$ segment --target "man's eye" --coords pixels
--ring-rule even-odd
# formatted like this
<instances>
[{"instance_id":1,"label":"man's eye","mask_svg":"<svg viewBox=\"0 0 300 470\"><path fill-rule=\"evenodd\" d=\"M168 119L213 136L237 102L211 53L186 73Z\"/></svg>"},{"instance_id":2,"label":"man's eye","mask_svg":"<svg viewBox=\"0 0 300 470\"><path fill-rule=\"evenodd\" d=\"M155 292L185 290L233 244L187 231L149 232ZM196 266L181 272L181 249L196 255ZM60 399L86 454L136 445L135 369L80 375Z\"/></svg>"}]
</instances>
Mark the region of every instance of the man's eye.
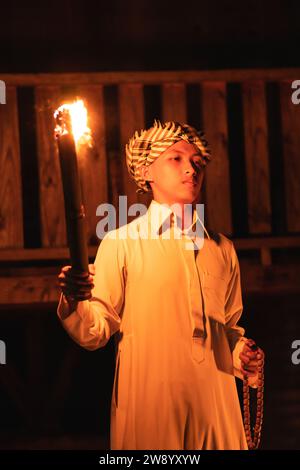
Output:
<instances>
[{"instance_id":1,"label":"man's eye","mask_svg":"<svg viewBox=\"0 0 300 470\"><path fill-rule=\"evenodd\" d=\"M172 160L178 160L181 158L177 156L178 157L174 157L170 159Z\"/></svg>"}]
</instances>

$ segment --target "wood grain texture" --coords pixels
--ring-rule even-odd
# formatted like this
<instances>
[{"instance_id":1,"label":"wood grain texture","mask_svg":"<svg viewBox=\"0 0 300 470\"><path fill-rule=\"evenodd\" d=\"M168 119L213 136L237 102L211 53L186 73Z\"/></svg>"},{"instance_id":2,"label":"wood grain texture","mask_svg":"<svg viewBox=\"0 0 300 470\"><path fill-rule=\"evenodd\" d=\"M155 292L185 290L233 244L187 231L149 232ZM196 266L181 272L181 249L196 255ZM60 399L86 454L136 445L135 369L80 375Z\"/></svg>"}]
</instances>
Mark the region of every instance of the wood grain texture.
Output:
<instances>
[{"instance_id":1,"label":"wood grain texture","mask_svg":"<svg viewBox=\"0 0 300 470\"><path fill-rule=\"evenodd\" d=\"M59 160L57 146L54 135L55 123L53 115L56 108L63 103L62 99L62 95L58 87L37 87L35 91L36 107L37 135L38 160L39 168L40 200L41 222L42 247L53 247L66 246L66 233L64 203Z\"/></svg>"},{"instance_id":2,"label":"wood grain texture","mask_svg":"<svg viewBox=\"0 0 300 470\"><path fill-rule=\"evenodd\" d=\"M288 232L300 232L300 199L299 195L300 181L300 105L293 104L291 97L292 93L291 82L285 81L280 84L281 115L282 119L282 139L283 145L284 167L285 196L286 200L286 213Z\"/></svg>"},{"instance_id":3,"label":"wood grain texture","mask_svg":"<svg viewBox=\"0 0 300 470\"><path fill-rule=\"evenodd\" d=\"M19 136L18 119L17 96L15 87L7 87L6 92L6 104L0 105L0 171L1 175L0 194L0 247L23 247L23 225L22 202L21 170Z\"/></svg>"},{"instance_id":4,"label":"wood grain texture","mask_svg":"<svg viewBox=\"0 0 300 470\"><path fill-rule=\"evenodd\" d=\"M35 86L72 85L107 84L131 83L154 84L160 84L170 82L174 82L197 83L203 81L215 81L238 82L246 80L267 80L272 81L288 79L299 79L300 75L300 68L274 68L262 69L242 69L206 70L150 71L103 72L85 73L56 73L26 74L1 74L1 78L7 85L22 86Z\"/></svg>"},{"instance_id":5,"label":"wood grain texture","mask_svg":"<svg viewBox=\"0 0 300 470\"><path fill-rule=\"evenodd\" d=\"M149 195L141 195L136 193L138 187L133 180L129 177L125 155L125 146L129 140L133 135L135 131L139 131L144 128L145 124L143 86L138 83L134 84L120 84L119 89L120 128L121 144L120 155L120 168L122 171L123 184L124 194L127 195L127 206L137 203L147 204L149 200ZM128 217L129 222L135 217Z\"/></svg>"},{"instance_id":6,"label":"wood grain texture","mask_svg":"<svg viewBox=\"0 0 300 470\"><path fill-rule=\"evenodd\" d=\"M19 261L52 260L67 260L69 257L69 253L68 248L43 248L39 249L0 249L0 261ZM246 250L260 250L265 247L269 249L274 248L283 248L287 249L300 247L300 236L289 236L287 237L264 237L238 238L232 239L237 250L241 251ZM92 260L96 255L98 246L89 246L88 250L89 256Z\"/></svg>"},{"instance_id":7,"label":"wood grain texture","mask_svg":"<svg viewBox=\"0 0 300 470\"><path fill-rule=\"evenodd\" d=\"M266 106L265 89L264 82L260 81L246 82L242 84L243 113L244 119L244 131L245 153L247 189L248 211L248 220L249 232L254 234L271 232L271 213L270 190L270 177L268 147L268 136Z\"/></svg>"},{"instance_id":8,"label":"wood grain texture","mask_svg":"<svg viewBox=\"0 0 300 470\"><path fill-rule=\"evenodd\" d=\"M60 294L57 285L56 287L57 279L57 275L40 275L38 276L18 276L10 278L6 277L0 277L0 304L22 304L40 302L57 302Z\"/></svg>"},{"instance_id":9,"label":"wood grain texture","mask_svg":"<svg viewBox=\"0 0 300 470\"><path fill-rule=\"evenodd\" d=\"M20 261L25 260L29 261L42 260L61 260L69 258L69 248L49 248L23 249L0 249L0 261ZM93 258L96 254L98 246L89 246L88 249L89 257Z\"/></svg>"},{"instance_id":10,"label":"wood grain texture","mask_svg":"<svg viewBox=\"0 0 300 470\"><path fill-rule=\"evenodd\" d=\"M182 123L185 123L187 119L186 100L186 89L184 83L165 83L162 87L162 112L164 121L178 121Z\"/></svg>"},{"instance_id":11,"label":"wood grain texture","mask_svg":"<svg viewBox=\"0 0 300 470\"><path fill-rule=\"evenodd\" d=\"M212 161L207 165L205 179L205 218L212 229L228 235L232 233L232 221L230 191L229 157L228 154L228 133L226 103L226 84L223 82L216 82L212 83L204 82L202 86L203 120L205 134L212 152Z\"/></svg>"},{"instance_id":12,"label":"wood grain texture","mask_svg":"<svg viewBox=\"0 0 300 470\"><path fill-rule=\"evenodd\" d=\"M89 125L92 135L92 147L84 146L78 150L78 162L82 184L82 192L86 215L87 227L87 239L89 245L98 245L99 241L96 235L96 226L99 219L96 215L96 209L100 204L108 202L108 186L107 163L105 136L105 124L103 94L103 86L92 85L90 86L80 87L78 90L78 96L83 99L86 105L88 113Z\"/></svg>"},{"instance_id":13,"label":"wood grain texture","mask_svg":"<svg viewBox=\"0 0 300 470\"><path fill-rule=\"evenodd\" d=\"M240 259L242 286L243 292L285 292L300 292L300 288L298 280L300 275L300 267L294 263L286 263L283 265L278 265L264 266L259 263L253 263L253 260ZM8 277L0 277L0 305L5 305L39 303L47 303L52 302L57 305L60 295L60 291L56 285L57 281L57 275L53 274L43 274L35 275Z\"/></svg>"}]
</instances>

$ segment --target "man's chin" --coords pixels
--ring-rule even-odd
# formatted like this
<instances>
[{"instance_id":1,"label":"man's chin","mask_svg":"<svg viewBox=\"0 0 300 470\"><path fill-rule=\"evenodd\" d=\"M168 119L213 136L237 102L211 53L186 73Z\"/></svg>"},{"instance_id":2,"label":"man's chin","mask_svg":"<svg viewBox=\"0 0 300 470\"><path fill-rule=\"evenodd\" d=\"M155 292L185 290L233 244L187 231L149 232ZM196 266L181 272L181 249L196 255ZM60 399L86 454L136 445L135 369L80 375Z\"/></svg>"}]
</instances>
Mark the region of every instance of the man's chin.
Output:
<instances>
[{"instance_id":1,"label":"man's chin","mask_svg":"<svg viewBox=\"0 0 300 470\"><path fill-rule=\"evenodd\" d=\"M175 198L177 203L182 204L192 204L197 202L199 198L199 195L195 196L187 197L188 196L178 197L178 196Z\"/></svg>"},{"instance_id":2,"label":"man's chin","mask_svg":"<svg viewBox=\"0 0 300 470\"><path fill-rule=\"evenodd\" d=\"M200 193L197 187L197 190L184 191L184 192L180 194L180 193L177 194L177 198L181 200L181 203L191 204L198 201L199 199Z\"/></svg>"}]
</instances>

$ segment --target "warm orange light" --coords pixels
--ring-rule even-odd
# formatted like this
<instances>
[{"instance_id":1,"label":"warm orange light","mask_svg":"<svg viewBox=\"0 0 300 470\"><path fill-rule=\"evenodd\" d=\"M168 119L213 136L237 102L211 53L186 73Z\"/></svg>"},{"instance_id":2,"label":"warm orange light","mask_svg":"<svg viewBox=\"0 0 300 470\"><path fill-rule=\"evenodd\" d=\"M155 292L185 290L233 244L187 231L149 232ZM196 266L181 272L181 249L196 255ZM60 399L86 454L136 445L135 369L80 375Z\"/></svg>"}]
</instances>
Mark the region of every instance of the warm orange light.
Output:
<instances>
[{"instance_id":1,"label":"warm orange light","mask_svg":"<svg viewBox=\"0 0 300 470\"><path fill-rule=\"evenodd\" d=\"M55 111L54 116L57 122L55 130L56 134L62 135L67 133L72 132L76 146L82 144L86 143L90 144L91 140L91 131L88 125L88 119L87 110L84 104L83 100L78 100L72 103L65 103L62 105Z\"/></svg>"}]
</instances>

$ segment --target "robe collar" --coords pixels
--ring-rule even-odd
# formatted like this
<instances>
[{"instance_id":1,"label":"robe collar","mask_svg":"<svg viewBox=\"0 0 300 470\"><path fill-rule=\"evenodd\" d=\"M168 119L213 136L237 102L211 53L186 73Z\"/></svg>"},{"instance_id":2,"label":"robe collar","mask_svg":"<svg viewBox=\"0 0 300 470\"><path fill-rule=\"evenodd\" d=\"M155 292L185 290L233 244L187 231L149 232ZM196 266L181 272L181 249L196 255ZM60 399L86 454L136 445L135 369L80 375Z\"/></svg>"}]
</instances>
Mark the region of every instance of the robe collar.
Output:
<instances>
[{"instance_id":1,"label":"robe collar","mask_svg":"<svg viewBox=\"0 0 300 470\"><path fill-rule=\"evenodd\" d=\"M204 237L210 238L209 234L205 227L203 222L200 216L199 210L193 209L193 221L191 225L182 230L180 217L175 213L171 206L170 206L165 203L160 203L152 199L148 209L147 214L151 223L152 227L157 233L161 233L169 227L175 224L177 228L183 233L188 235L191 234L195 235L195 226L198 221L202 227L204 231Z\"/></svg>"}]
</instances>

